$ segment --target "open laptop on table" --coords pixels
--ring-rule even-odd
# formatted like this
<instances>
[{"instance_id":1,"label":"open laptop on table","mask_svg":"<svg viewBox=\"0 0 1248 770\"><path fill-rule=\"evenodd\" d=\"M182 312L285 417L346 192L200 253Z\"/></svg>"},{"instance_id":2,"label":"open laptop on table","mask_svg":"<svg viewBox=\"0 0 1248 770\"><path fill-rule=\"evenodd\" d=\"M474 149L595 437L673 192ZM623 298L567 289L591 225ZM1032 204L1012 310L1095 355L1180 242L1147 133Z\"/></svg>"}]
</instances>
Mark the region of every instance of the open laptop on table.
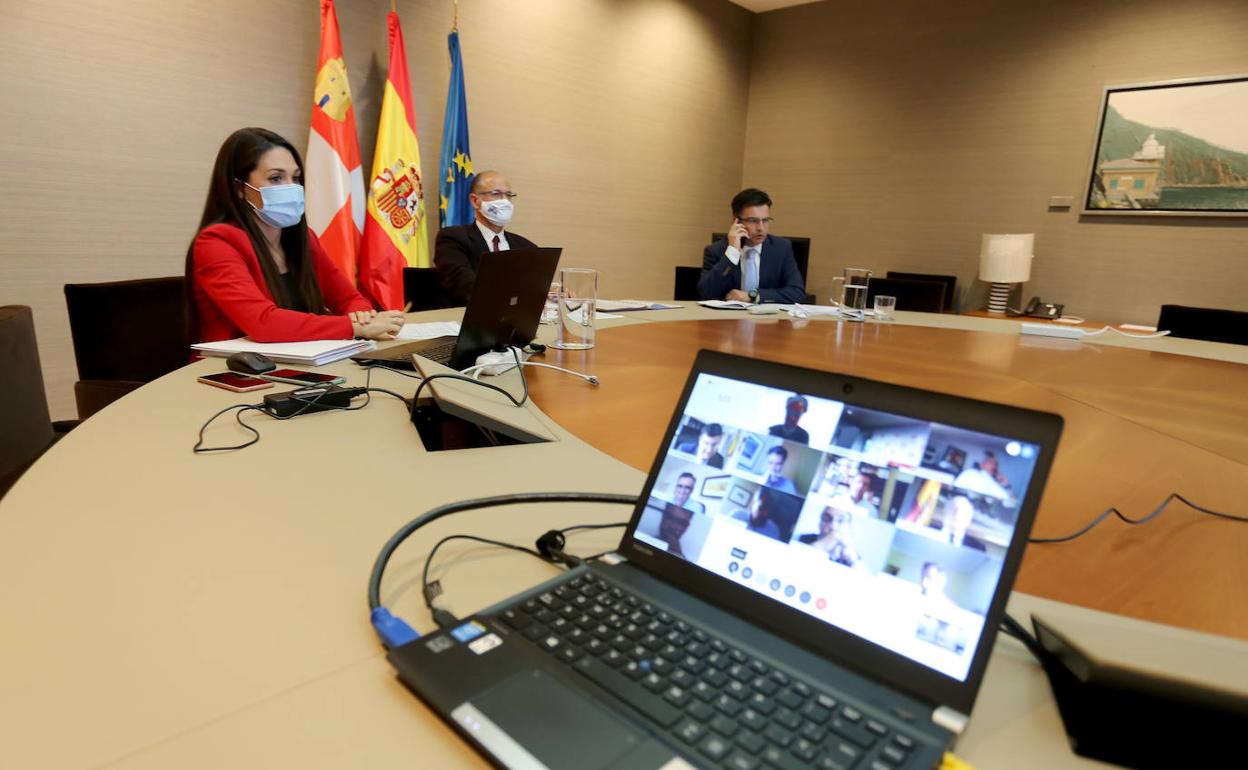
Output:
<instances>
[{"instance_id":1,"label":"open laptop on table","mask_svg":"<svg viewBox=\"0 0 1248 770\"><path fill-rule=\"evenodd\" d=\"M398 369L412 370L411 354L416 354L458 370L473 365L481 354L507 345L524 346L535 337L540 318L561 253L561 248L531 248L482 253L458 337L447 336L404 344L358 354L350 358L363 366L380 365Z\"/></svg>"},{"instance_id":2,"label":"open laptop on table","mask_svg":"<svg viewBox=\"0 0 1248 770\"><path fill-rule=\"evenodd\" d=\"M935 767L968 721L1063 426L1059 416L703 350L697 359L616 554L575 570L393 651L388 656L406 685L493 763L510 768L734 768L914 769Z\"/></svg>"}]
</instances>

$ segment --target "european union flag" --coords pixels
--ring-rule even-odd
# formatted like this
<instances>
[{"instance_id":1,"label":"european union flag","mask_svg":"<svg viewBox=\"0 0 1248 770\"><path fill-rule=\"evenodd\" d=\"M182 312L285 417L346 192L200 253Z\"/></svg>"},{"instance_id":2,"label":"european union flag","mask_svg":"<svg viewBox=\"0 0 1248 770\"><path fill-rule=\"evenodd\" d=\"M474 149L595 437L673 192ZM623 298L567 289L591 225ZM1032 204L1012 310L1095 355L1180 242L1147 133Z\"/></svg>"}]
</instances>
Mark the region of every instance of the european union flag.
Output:
<instances>
[{"instance_id":1,"label":"european union flag","mask_svg":"<svg viewBox=\"0 0 1248 770\"><path fill-rule=\"evenodd\" d=\"M440 171L440 225L444 227L469 224L474 221L475 215L468 198L473 172L470 154L468 125L462 59L457 30L453 30L448 37L448 45L452 64L442 139L442 147Z\"/></svg>"}]
</instances>

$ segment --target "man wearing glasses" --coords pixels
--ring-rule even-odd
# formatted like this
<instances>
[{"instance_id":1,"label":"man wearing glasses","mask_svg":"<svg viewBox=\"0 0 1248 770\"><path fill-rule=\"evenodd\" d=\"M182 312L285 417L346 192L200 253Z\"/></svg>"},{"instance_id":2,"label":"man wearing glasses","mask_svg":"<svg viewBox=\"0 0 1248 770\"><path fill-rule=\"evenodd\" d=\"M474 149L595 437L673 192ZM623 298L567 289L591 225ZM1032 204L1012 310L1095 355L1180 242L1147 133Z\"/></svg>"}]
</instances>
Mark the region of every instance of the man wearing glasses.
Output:
<instances>
[{"instance_id":1,"label":"man wearing glasses","mask_svg":"<svg viewBox=\"0 0 1248 770\"><path fill-rule=\"evenodd\" d=\"M514 193L509 182L500 172L484 170L473 178L469 199L475 212L475 220L472 224L442 228L436 237L434 258L442 304L446 306L466 306L481 256L484 252L536 247L534 243L516 233L504 230L512 218Z\"/></svg>"},{"instance_id":2,"label":"man wearing glasses","mask_svg":"<svg viewBox=\"0 0 1248 770\"><path fill-rule=\"evenodd\" d=\"M725 238L705 247L698 292L703 299L734 300L746 302L799 303L806 299L804 283L794 257L791 242L784 238L770 235L772 201L764 191L748 187L732 199L733 222Z\"/></svg>"}]
</instances>

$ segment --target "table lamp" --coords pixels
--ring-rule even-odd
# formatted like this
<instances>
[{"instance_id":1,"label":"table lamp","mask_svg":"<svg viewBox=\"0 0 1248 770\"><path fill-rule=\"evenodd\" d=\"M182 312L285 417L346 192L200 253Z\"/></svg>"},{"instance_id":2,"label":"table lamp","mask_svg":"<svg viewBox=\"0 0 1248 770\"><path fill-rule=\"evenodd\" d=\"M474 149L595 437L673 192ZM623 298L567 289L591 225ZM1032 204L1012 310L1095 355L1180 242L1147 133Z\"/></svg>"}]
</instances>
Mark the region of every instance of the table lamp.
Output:
<instances>
[{"instance_id":1,"label":"table lamp","mask_svg":"<svg viewBox=\"0 0 1248 770\"><path fill-rule=\"evenodd\" d=\"M979 271L979 279L991 283L988 312L994 314L1004 314L1013 284L1025 282L1030 279L1030 267L1033 257L1034 234L983 234Z\"/></svg>"}]
</instances>

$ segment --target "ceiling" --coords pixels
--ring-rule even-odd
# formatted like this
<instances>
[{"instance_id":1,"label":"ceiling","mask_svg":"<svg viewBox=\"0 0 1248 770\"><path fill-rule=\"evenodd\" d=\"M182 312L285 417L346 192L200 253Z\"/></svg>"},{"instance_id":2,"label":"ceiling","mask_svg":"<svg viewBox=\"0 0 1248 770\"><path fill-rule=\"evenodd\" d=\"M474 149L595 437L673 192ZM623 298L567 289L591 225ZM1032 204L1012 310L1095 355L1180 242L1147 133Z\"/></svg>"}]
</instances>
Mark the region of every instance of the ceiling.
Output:
<instances>
[{"instance_id":1,"label":"ceiling","mask_svg":"<svg viewBox=\"0 0 1248 770\"><path fill-rule=\"evenodd\" d=\"M821 0L729 0L733 3L757 13L762 12L820 1Z\"/></svg>"}]
</instances>

